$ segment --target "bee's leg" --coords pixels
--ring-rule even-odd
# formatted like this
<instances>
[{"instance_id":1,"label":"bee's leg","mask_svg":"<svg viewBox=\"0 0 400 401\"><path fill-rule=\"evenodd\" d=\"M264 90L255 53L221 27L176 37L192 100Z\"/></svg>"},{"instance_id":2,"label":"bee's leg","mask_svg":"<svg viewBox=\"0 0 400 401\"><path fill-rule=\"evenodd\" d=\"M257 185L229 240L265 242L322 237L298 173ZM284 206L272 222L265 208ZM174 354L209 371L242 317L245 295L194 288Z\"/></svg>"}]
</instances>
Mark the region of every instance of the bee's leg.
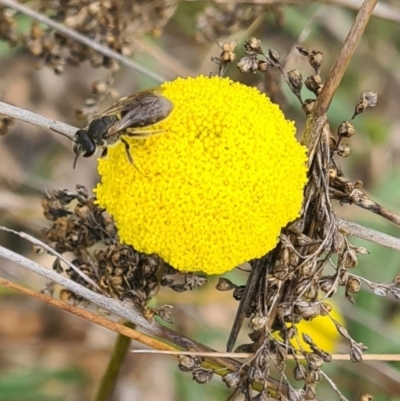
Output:
<instances>
[{"instance_id":1,"label":"bee's leg","mask_svg":"<svg viewBox=\"0 0 400 401\"><path fill-rule=\"evenodd\" d=\"M134 162L133 158L130 151L130 146L128 142L123 138L121 138L121 142L124 144L126 153L127 155L128 161L135 167L138 172L144 176L145 176L138 168Z\"/></svg>"},{"instance_id":2,"label":"bee's leg","mask_svg":"<svg viewBox=\"0 0 400 401\"><path fill-rule=\"evenodd\" d=\"M102 151L101 156L102 158L106 157L108 152L108 148L106 146Z\"/></svg>"},{"instance_id":3,"label":"bee's leg","mask_svg":"<svg viewBox=\"0 0 400 401\"><path fill-rule=\"evenodd\" d=\"M121 141L124 145L127 157L129 162L134 165L134 162L132 156L130 152L130 146L128 142L122 138L121 137Z\"/></svg>"}]
</instances>

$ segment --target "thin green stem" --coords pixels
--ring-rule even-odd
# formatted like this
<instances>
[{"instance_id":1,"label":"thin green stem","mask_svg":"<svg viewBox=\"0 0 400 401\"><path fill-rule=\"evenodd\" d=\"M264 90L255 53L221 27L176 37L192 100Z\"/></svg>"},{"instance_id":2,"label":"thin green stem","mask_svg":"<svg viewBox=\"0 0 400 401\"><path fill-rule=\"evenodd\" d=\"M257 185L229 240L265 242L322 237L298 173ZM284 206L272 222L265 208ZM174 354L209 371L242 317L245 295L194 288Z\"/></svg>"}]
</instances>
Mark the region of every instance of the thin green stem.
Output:
<instances>
[{"instance_id":1,"label":"thin green stem","mask_svg":"<svg viewBox=\"0 0 400 401\"><path fill-rule=\"evenodd\" d=\"M129 350L131 340L130 338L120 334L118 334L115 343L110 359L94 398L93 397L93 401L105 401L110 400L116 385L122 365ZM123 324L130 328L135 328L134 324L128 322Z\"/></svg>"}]
</instances>

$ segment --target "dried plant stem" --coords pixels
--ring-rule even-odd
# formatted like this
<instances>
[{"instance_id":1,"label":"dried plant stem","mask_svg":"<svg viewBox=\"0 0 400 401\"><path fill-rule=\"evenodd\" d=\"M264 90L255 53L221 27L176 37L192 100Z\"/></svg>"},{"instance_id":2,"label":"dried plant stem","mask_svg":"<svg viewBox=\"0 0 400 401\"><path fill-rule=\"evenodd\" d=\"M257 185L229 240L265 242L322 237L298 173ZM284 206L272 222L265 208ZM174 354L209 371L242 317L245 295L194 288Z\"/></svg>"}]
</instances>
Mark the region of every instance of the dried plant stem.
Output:
<instances>
[{"instance_id":1,"label":"dried plant stem","mask_svg":"<svg viewBox=\"0 0 400 401\"><path fill-rule=\"evenodd\" d=\"M315 107L313 111L313 117L316 119L326 114L332 99L340 83L366 27L371 17L378 0L365 0L362 5L357 15L354 23L348 34L344 44L333 65L321 92L316 101Z\"/></svg>"},{"instance_id":2,"label":"dried plant stem","mask_svg":"<svg viewBox=\"0 0 400 401\"><path fill-rule=\"evenodd\" d=\"M177 351L170 351L148 350L133 350L132 353L137 354L145 354L168 355L182 355L210 357L214 356L225 357L234 357L240 359L246 359L254 357L255 353L246 353L224 352L205 353L201 352ZM364 354L363 357L363 361L400 361L400 354ZM332 360L341 361L351 361L349 354L331 354ZM305 356L300 354L295 356L288 354L287 357L289 359L298 360L304 360Z\"/></svg>"},{"instance_id":3,"label":"dried plant stem","mask_svg":"<svg viewBox=\"0 0 400 401\"><path fill-rule=\"evenodd\" d=\"M110 399L115 388L122 365L129 351L130 342L131 342L130 338L120 334L118 334L113 349L112 353L105 372L102 378L95 396L92 401L106 401ZM130 323L126 323L123 325L134 329L134 325Z\"/></svg>"},{"instance_id":4,"label":"dried plant stem","mask_svg":"<svg viewBox=\"0 0 400 401\"><path fill-rule=\"evenodd\" d=\"M51 19L23 5L12 0L0 0L0 4L6 7L8 7L44 24L54 29L58 32L71 38L84 45L85 45L103 55L119 62L123 65L151 78L158 82L163 82L165 79L161 76L149 70L143 66L123 56L119 53L91 39L86 36Z\"/></svg>"},{"instance_id":5,"label":"dried plant stem","mask_svg":"<svg viewBox=\"0 0 400 401\"><path fill-rule=\"evenodd\" d=\"M48 245L41 241L23 232L18 232L14 230L9 229L3 226L0 226L0 230L8 232L19 236L22 238L27 240L33 244L42 248L51 254L55 256L65 263L79 275L89 284L95 288L95 289L100 290L100 287L96 283L61 254L57 252Z\"/></svg>"},{"instance_id":6,"label":"dried plant stem","mask_svg":"<svg viewBox=\"0 0 400 401\"><path fill-rule=\"evenodd\" d=\"M8 116L13 118L19 120L41 127L53 130L67 137L72 140L74 135L78 129L78 128L69 125L55 120L46 118L42 116L24 109L19 108L3 102L0 102L0 114Z\"/></svg>"},{"instance_id":7,"label":"dried plant stem","mask_svg":"<svg viewBox=\"0 0 400 401\"><path fill-rule=\"evenodd\" d=\"M391 211L373 200L362 191L358 189L354 189L350 194L345 194L338 190L334 188L330 188L330 191L332 199L337 199L344 203L354 204L360 207L378 215L388 220L397 225L400 225L400 216Z\"/></svg>"},{"instance_id":8,"label":"dried plant stem","mask_svg":"<svg viewBox=\"0 0 400 401\"><path fill-rule=\"evenodd\" d=\"M358 224L354 223L338 218L336 218L338 225L339 229L346 231L346 235L351 235L392 249L400 252L400 239L391 236L369 228L367 228Z\"/></svg>"},{"instance_id":9,"label":"dried plant stem","mask_svg":"<svg viewBox=\"0 0 400 401\"><path fill-rule=\"evenodd\" d=\"M4 286L10 289L15 290L36 299L58 308L58 309L66 311L84 319L108 329L126 337L132 339L152 348L167 351L175 351L177 347L174 347L161 341L128 327L120 324L94 313L76 306L68 304L59 300L12 282L6 279L0 278L0 285Z\"/></svg>"}]
</instances>

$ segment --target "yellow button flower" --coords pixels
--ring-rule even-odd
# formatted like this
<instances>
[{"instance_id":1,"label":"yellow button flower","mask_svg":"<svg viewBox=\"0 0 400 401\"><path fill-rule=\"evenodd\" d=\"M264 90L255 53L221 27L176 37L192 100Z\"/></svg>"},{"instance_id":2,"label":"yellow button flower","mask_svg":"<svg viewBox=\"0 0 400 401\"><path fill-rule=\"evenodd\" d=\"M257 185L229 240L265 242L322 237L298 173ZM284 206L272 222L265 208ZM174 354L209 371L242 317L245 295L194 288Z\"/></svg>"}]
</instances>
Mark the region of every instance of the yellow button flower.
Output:
<instances>
[{"instance_id":1,"label":"yellow button flower","mask_svg":"<svg viewBox=\"0 0 400 401\"><path fill-rule=\"evenodd\" d=\"M280 109L256 89L234 82L227 78L199 76L195 78L178 79L162 84L163 93L175 106L168 118L152 126L151 130L163 131L142 141L124 136L129 143L136 168L129 163L124 145L119 143L109 149L107 157L99 160L98 170L102 180L95 190L99 204L112 215L116 223L121 241L132 246L138 251L157 254L176 269L188 271L200 271L210 274L221 274L246 261L263 256L275 247L282 227L299 216L303 197L303 188L306 182L306 149L296 141L294 122L287 121Z\"/></svg>"}]
</instances>

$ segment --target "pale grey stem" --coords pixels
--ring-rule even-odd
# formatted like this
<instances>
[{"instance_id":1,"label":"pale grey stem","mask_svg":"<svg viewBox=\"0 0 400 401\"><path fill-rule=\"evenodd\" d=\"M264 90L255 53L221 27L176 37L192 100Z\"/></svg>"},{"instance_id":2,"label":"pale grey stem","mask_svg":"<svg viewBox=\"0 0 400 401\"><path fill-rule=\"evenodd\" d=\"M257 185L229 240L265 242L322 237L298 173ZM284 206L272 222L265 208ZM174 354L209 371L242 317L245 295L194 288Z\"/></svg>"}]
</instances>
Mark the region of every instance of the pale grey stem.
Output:
<instances>
[{"instance_id":1,"label":"pale grey stem","mask_svg":"<svg viewBox=\"0 0 400 401\"><path fill-rule=\"evenodd\" d=\"M96 305L110 312L135 324L145 330L150 334L167 340L183 348L197 347L201 350L213 351L209 348L205 347L186 337L178 333L163 326L155 321L151 322L147 320L135 309L131 303L116 300L96 293L52 270L38 264L25 257L5 248L0 245L0 256L34 272L56 283ZM235 360L230 362L237 363Z\"/></svg>"},{"instance_id":2,"label":"pale grey stem","mask_svg":"<svg viewBox=\"0 0 400 401\"><path fill-rule=\"evenodd\" d=\"M157 82L162 82L166 80L160 75L150 71L140 64L129 59L123 56L119 53L103 45L92 40L86 36L51 19L27 7L12 0L0 0L0 4L15 10L54 29L59 32L91 48L101 54L117 61L126 66L153 79Z\"/></svg>"},{"instance_id":3,"label":"pale grey stem","mask_svg":"<svg viewBox=\"0 0 400 401\"><path fill-rule=\"evenodd\" d=\"M52 248L45 243L23 232L18 232L3 226L0 226L0 230L12 233L19 236L24 239L25 239L34 244L44 249L49 253L55 256L64 262L86 281L88 283L100 291L100 287L89 277L67 259L57 252Z\"/></svg>"},{"instance_id":4,"label":"pale grey stem","mask_svg":"<svg viewBox=\"0 0 400 401\"><path fill-rule=\"evenodd\" d=\"M384 2L380 1L377 5L373 13L373 16L389 21L400 23L400 10L393 6ZM355 10L359 9L362 3L362 0L318 0L314 3L320 3L323 5L329 4L335 6L340 6ZM235 3L240 4L246 3L247 4L256 4L261 5L274 4L278 3L278 0L235 0ZM301 5L310 4L310 0L281 0L279 3L282 5ZM226 3L228 0L213 0L217 3ZM188 2L200 1L198 0L185 0Z\"/></svg>"},{"instance_id":5,"label":"pale grey stem","mask_svg":"<svg viewBox=\"0 0 400 401\"><path fill-rule=\"evenodd\" d=\"M35 113L19 108L3 102L0 102L0 114L1 114L32 124L41 127L50 129L63 135L67 137L71 140L73 140L74 135L78 129L78 128L72 126L52 119L49 119Z\"/></svg>"},{"instance_id":6,"label":"pale grey stem","mask_svg":"<svg viewBox=\"0 0 400 401\"><path fill-rule=\"evenodd\" d=\"M152 330L153 324L144 319L139 313L130 306L129 307L123 303L113 299L96 293L58 273L36 263L25 257L5 248L0 245L0 256L16 263L58 284L74 293L99 306L144 328Z\"/></svg>"},{"instance_id":7,"label":"pale grey stem","mask_svg":"<svg viewBox=\"0 0 400 401\"><path fill-rule=\"evenodd\" d=\"M375 230L361 226L361 225L338 218L336 218L337 223L339 228L345 230L346 234L354 236L392 249L400 252L400 239L391 236Z\"/></svg>"},{"instance_id":8,"label":"pale grey stem","mask_svg":"<svg viewBox=\"0 0 400 401\"><path fill-rule=\"evenodd\" d=\"M336 393L341 401L349 401L340 391L333 380L324 372L324 371L320 370L319 371L324 378L325 378Z\"/></svg>"}]
</instances>

